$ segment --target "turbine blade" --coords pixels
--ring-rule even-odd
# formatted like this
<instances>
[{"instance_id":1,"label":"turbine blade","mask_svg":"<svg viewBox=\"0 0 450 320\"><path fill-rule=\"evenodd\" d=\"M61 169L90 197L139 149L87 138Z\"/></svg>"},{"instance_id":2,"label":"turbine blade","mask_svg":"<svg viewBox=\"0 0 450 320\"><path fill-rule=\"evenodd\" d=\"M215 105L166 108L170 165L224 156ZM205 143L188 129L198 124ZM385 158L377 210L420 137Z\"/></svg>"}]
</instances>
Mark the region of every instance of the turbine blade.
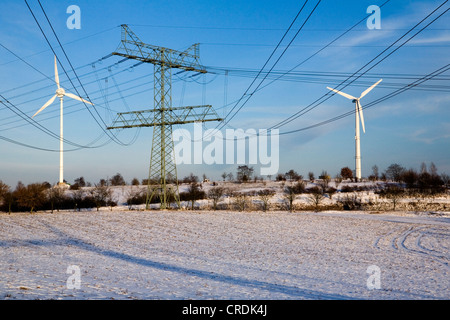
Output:
<instances>
[{"instance_id":1,"label":"turbine blade","mask_svg":"<svg viewBox=\"0 0 450 320\"><path fill-rule=\"evenodd\" d=\"M339 91L335 89L333 89L329 87L326 88L337 93L351 100L358 99L350 95Z\"/></svg>"},{"instance_id":2,"label":"turbine blade","mask_svg":"<svg viewBox=\"0 0 450 320\"><path fill-rule=\"evenodd\" d=\"M59 90L60 87L59 76L58 74L57 63L56 55L55 58L55 80Z\"/></svg>"},{"instance_id":3,"label":"turbine blade","mask_svg":"<svg viewBox=\"0 0 450 320\"><path fill-rule=\"evenodd\" d=\"M365 132L365 124L364 120L363 111L360 103L358 99L357 103L358 107L358 112L360 116L362 126L363 130L364 134Z\"/></svg>"},{"instance_id":4,"label":"turbine blade","mask_svg":"<svg viewBox=\"0 0 450 320\"><path fill-rule=\"evenodd\" d=\"M93 105L92 103L75 95L70 93L67 93L66 91L65 95L73 99L83 102L87 103L91 105Z\"/></svg>"},{"instance_id":5,"label":"turbine blade","mask_svg":"<svg viewBox=\"0 0 450 320\"><path fill-rule=\"evenodd\" d=\"M373 85L369 88L364 91L361 95L359 99L363 98L366 95L379 84L382 80L381 78L380 80Z\"/></svg>"},{"instance_id":6,"label":"turbine blade","mask_svg":"<svg viewBox=\"0 0 450 320\"><path fill-rule=\"evenodd\" d=\"M57 97L56 95L52 97L47 103L42 106L44 107L40 107L42 108L38 110L32 117L33 118L47 107L51 104L52 104L56 97Z\"/></svg>"}]
</instances>

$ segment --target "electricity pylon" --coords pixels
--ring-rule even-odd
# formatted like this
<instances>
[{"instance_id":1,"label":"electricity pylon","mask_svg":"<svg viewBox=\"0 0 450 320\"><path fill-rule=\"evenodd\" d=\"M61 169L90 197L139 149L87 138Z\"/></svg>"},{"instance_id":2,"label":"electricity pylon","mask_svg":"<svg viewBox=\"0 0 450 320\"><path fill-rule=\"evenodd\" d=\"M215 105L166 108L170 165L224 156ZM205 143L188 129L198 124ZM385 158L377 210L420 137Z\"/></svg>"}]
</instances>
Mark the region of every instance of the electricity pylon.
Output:
<instances>
[{"instance_id":1,"label":"electricity pylon","mask_svg":"<svg viewBox=\"0 0 450 320\"><path fill-rule=\"evenodd\" d=\"M211 121L222 121L214 110L211 105L192 106L175 108L172 107L171 87L171 69L175 68L204 74L206 71L199 62L199 51L198 44L193 45L183 52L143 43L130 29L127 25L122 25L122 36L121 43L116 51L111 54L152 64L154 65L154 108L149 110L127 112L118 114L116 119L108 129L117 129L141 127L153 127L153 136L147 193L146 209L149 209L150 202L159 190L161 209L166 209L170 202L172 194L180 208L177 174L172 136L172 126L176 124L182 124ZM171 189L173 183L175 190Z\"/></svg>"}]
</instances>

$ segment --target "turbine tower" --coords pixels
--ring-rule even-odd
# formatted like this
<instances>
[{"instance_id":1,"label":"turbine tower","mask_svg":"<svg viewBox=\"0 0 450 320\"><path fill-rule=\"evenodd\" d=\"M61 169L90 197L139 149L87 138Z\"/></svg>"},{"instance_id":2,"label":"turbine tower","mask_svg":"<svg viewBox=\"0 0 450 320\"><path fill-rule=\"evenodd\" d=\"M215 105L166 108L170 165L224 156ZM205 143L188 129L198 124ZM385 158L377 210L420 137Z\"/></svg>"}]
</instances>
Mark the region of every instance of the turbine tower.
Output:
<instances>
[{"instance_id":1,"label":"turbine tower","mask_svg":"<svg viewBox=\"0 0 450 320\"><path fill-rule=\"evenodd\" d=\"M73 99L93 105L92 103L81 98L73 94L66 92L60 85L58 72L57 67L57 60L55 55L55 80L57 87L56 94L39 109L32 117L33 118L47 107L52 104L57 97L60 99L60 164L59 177L59 181L58 185L64 185L63 172L63 99L65 95Z\"/></svg>"},{"instance_id":2,"label":"turbine tower","mask_svg":"<svg viewBox=\"0 0 450 320\"><path fill-rule=\"evenodd\" d=\"M345 97L351 100L355 105L355 165L355 177L358 182L361 178L361 162L360 139L360 129L359 122L361 118L361 122L364 134L365 132L365 126L362 108L361 105L360 100L365 96L379 84L382 80L381 78L380 80L364 91L359 98L354 97L350 95L328 87L326 88Z\"/></svg>"}]
</instances>

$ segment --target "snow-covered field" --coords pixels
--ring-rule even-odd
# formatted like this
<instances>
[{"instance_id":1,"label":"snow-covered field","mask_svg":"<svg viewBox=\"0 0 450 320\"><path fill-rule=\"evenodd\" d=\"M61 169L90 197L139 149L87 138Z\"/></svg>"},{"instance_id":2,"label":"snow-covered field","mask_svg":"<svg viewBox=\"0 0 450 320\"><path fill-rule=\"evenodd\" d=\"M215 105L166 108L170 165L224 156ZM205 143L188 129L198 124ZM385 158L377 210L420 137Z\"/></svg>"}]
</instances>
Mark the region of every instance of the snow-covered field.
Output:
<instances>
[{"instance_id":1,"label":"snow-covered field","mask_svg":"<svg viewBox=\"0 0 450 320\"><path fill-rule=\"evenodd\" d=\"M449 215L394 213L372 214L364 212L290 212L172 211L141 211L109 210L105 208L99 212L93 211L30 214L26 213L0 214L0 299L277 299L449 299L450 219Z\"/></svg>"}]
</instances>

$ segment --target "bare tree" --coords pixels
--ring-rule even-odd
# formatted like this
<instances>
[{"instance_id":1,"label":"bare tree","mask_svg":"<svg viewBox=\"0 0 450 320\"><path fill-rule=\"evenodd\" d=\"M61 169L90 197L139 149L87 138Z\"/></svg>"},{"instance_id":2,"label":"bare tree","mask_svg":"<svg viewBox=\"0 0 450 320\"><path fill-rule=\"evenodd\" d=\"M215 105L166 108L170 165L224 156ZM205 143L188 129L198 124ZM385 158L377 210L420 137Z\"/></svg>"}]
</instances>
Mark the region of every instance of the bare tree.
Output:
<instances>
[{"instance_id":1,"label":"bare tree","mask_svg":"<svg viewBox=\"0 0 450 320\"><path fill-rule=\"evenodd\" d=\"M418 178L419 176L415 170L411 168L411 169L404 171L402 175L401 180L405 182L407 187L407 188L411 189L415 187L418 181Z\"/></svg>"},{"instance_id":2,"label":"bare tree","mask_svg":"<svg viewBox=\"0 0 450 320\"><path fill-rule=\"evenodd\" d=\"M0 180L0 208L4 205L8 205L8 212L11 213L12 197L12 193L10 187L4 183Z\"/></svg>"},{"instance_id":3,"label":"bare tree","mask_svg":"<svg viewBox=\"0 0 450 320\"><path fill-rule=\"evenodd\" d=\"M49 188L47 192L48 201L50 202L51 208L51 212L52 214L56 206L56 210L59 212L60 207L62 202L63 202L65 194L65 189L59 186L54 186L56 187Z\"/></svg>"},{"instance_id":4,"label":"bare tree","mask_svg":"<svg viewBox=\"0 0 450 320\"><path fill-rule=\"evenodd\" d=\"M79 212L83 204L83 202L85 195L85 190L80 188L81 189L75 190L73 191L71 196L73 201L74 207L75 212L77 209Z\"/></svg>"},{"instance_id":5,"label":"bare tree","mask_svg":"<svg viewBox=\"0 0 450 320\"><path fill-rule=\"evenodd\" d=\"M194 210L194 205L196 200L203 199L205 196L205 192L201 189L201 185L200 184L196 182L192 182L189 186L187 192L180 193L180 197L186 200L191 202L191 210Z\"/></svg>"},{"instance_id":6,"label":"bare tree","mask_svg":"<svg viewBox=\"0 0 450 320\"><path fill-rule=\"evenodd\" d=\"M372 168L372 173L374 177L375 180L378 180L379 178L379 169L377 165L374 165Z\"/></svg>"},{"instance_id":7,"label":"bare tree","mask_svg":"<svg viewBox=\"0 0 450 320\"><path fill-rule=\"evenodd\" d=\"M426 162L423 162L421 163L420 174L427 173L428 173L426 164L424 163Z\"/></svg>"},{"instance_id":8,"label":"bare tree","mask_svg":"<svg viewBox=\"0 0 450 320\"><path fill-rule=\"evenodd\" d=\"M329 187L326 191L326 192L329 196L331 201L333 195L336 193L337 189L332 187Z\"/></svg>"},{"instance_id":9,"label":"bare tree","mask_svg":"<svg viewBox=\"0 0 450 320\"><path fill-rule=\"evenodd\" d=\"M224 192L224 188L220 187L214 187L209 190L207 195L209 199L211 199L213 202L213 209L215 210L217 209L217 205L220 200L223 196Z\"/></svg>"},{"instance_id":10,"label":"bare tree","mask_svg":"<svg viewBox=\"0 0 450 320\"><path fill-rule=\"evenodd\" d=\"M293 169L289 170L289 171L285 173L285 177L290 180L293 181L297 180L302 179L301 175L300 175L294 170Z\"/></svg>"},{"instance_id":11,"label":"bare tree","mask_svg":"<svg viewBox=\"0 0 450 320\"><path fill-rule=\"evenodd\" d=\"M323 199L324 199L323 190L319 187L314 187L308 190L310 191L310 192L308 196L308 201L314 205L315 206L315 210L317 213L320 204Z\"/></svg>"},{"instance_id":12,"label":"bare tree","mask_svg":"<svg viewBox=\"0 0 450 320\"><path fill-rule=\"evenodd\" d=\"M323 190L326 190L328 187L331 180L331 178L329 174L324 170L319 177L320 181L319 180L319 185L321 186Z\"/></svg>"},{"instance_id":13,"label":"bare tree","mask_svg":"<svg viewBox=\"0 0 450 320\"><path fill-rule=\"evenodd\" d=\"M386 177L391 180L396 182L400 182L401 178L402 175L405 170L401 165L394 163L395 164L391 164L386 170Z\"/></svg>"},{"instance_id":14,"label":"bare tree","mask_svg":"<svg viewBox=\"0 0 450 320\"><path fill-rule=\"evenodd\" d=\"M295 199L297 194L296 192L296 188L291 186L287 186L284 190L284 198L288 205L287 207L290 212L294 211L293 210L293 203Z\"/></svg>"},{"instance_id":15,"label":"bare tree","mask_svg":"<svg viewBox=\"0 0 450 320\"><path fill-rule=\"evenodd\" d=\"M74 183L80 187L86 187L86 182L84 178L85 177L80 177L76 179L75 178Z\"/></svg>"},{"instance_id":16,"label":"bare tree","mask_svg":"<svg viewBox=\"0 0 450 320\"><path fill-rule=\"evenodd\" d=\"M241 182L247 182L251 180L253 173L254 170L253 167L250 167L246 165L241 165L243 166L238 166L237 173L237 180Z\"/></svg>"},{"instance_id":17,"label":"bare tree","mask_svg":"<svg viewBox=\"0 0 450 320\"><path fill-rule=\"evenodd\" d=\"M263 211L266 212L269 208L269 202L275 193L275 191L270 189L263 189L265 190L261 190L257 193L260 200L262 201L263 205Z\"/></svg>"},{"instance_id":18,"label":"bare tree","mask_svg":"<svg viewBox=\"0 0 450 320\"><path fill-rule=\"evenodd\" d=\"M111 185L114 186L121 186L126 185L125 179L123 177L120 173L115 174L110 180Z\"/></svg>"},{"instance_id":19,"label":"bare tree","mask_svg":"<svg viewBox=\"0 0 450 320\"><path fill-rule=\"evenodd\" d=\"M109 203L107 202L112 200L112 190L107 186L103 186L99 184L97 184L90 190L90 194L96 206L97 211L99 211L99 208L108 204Z\"/></svg>"},{"instance_id":20,"label":"bare tree","mask_svg":"<svg viewBox=\"0 0 450 320\"><path fill-rule=\"evenodd\" d=\"M442 173L441 176L441 178L444 184L444 186L448 188L450 185L450 176L448 174L444 173Z\"/></svg>"},{"instance_id":21,"label":"bare tree","mask_svg":"<svg viewBox=\"0 0 450 320\"><path fill-rule=\"evenodd\" d=\"M189 176L184 177L182 181L184 183L198 183L199 181L199 180L198 176L197 176L192 173L190 173Z\"/></svg>"},{"instance_id":22,"label":"bare tree","mask_svg":"<svg viewBox=\"0 0 450 320\"><path fill-rule=\"evenodd\" d=\"M133 205L138 205L147 203L146 202L146 193L144 189L136 188L132 188L128 191L127 196L127 203L129 210L133 210Z\"/></svg>"},{"instance_id":23,"label":"bare tree","mask_svg":"<svg viewBox=\"0 0 450 320\"><path fill-rule=\"evenodd\" d=\"M387 187L382 191L380 193L381 196L391 200L393 204L393 208L394 212L396 210L396 206L404 194L404 189L395 185L392 185Z\"/></svg>"},{"instance_id":24,"label":"bare tree","mask_svg":"<svg viewBox=\"0 0 450 320\"><path fill-rule=\"evenodd\" d=\"M335 187L337 190L340 184L341 184L343 179L341 175L340 174L336 174L335 179L334 177Z\"/></svg>"},{"instance_id":25,"label":"bare tree","mask_svg":"<svg viewBox=\"0 0 450 320\"><path fill-rule=\"evenodd\" d=\"M234 200L234 204L238 211L240 212L245 210L248 206L248 202L247 195L243 192L239 193L235 193L233 196Z\"/></svg>"},{"instance_id":26,"label":"bare tree","mask_svg":"<svg viewBox=\"0 0 450 320\"><path fill-rule=\"evenodd\" d=\"M33 213L34 210L40 206L46 201L46 197L44 192L45 188L44 184L40 183L33 183L26 186L21 185L16 189L17 195L17 201L20 206L26 208L30 209L30 213Z\"/></svg>"},{"instance_id":27,"label":"bare tree","mask_svg":"<svg viewBox=\"0 0 450 320\"><path fill-rule=\"evenodd\" d=\"M0 180L0 205L4 199L4 195L10 190L10 187L9 186L5 184Z\"/></svg>"},{"instance_id":28,"label":"bare tree","mask_svg":"<svg viewBox=\"0 0 450 320\"><path fill-rule=\"evenodd\" d=\"M438 175L437 172L438 171L436 165L432 162L431 161L430 168L430 173L433 177L434 176Z\"/></svg>"}]
</instances>

